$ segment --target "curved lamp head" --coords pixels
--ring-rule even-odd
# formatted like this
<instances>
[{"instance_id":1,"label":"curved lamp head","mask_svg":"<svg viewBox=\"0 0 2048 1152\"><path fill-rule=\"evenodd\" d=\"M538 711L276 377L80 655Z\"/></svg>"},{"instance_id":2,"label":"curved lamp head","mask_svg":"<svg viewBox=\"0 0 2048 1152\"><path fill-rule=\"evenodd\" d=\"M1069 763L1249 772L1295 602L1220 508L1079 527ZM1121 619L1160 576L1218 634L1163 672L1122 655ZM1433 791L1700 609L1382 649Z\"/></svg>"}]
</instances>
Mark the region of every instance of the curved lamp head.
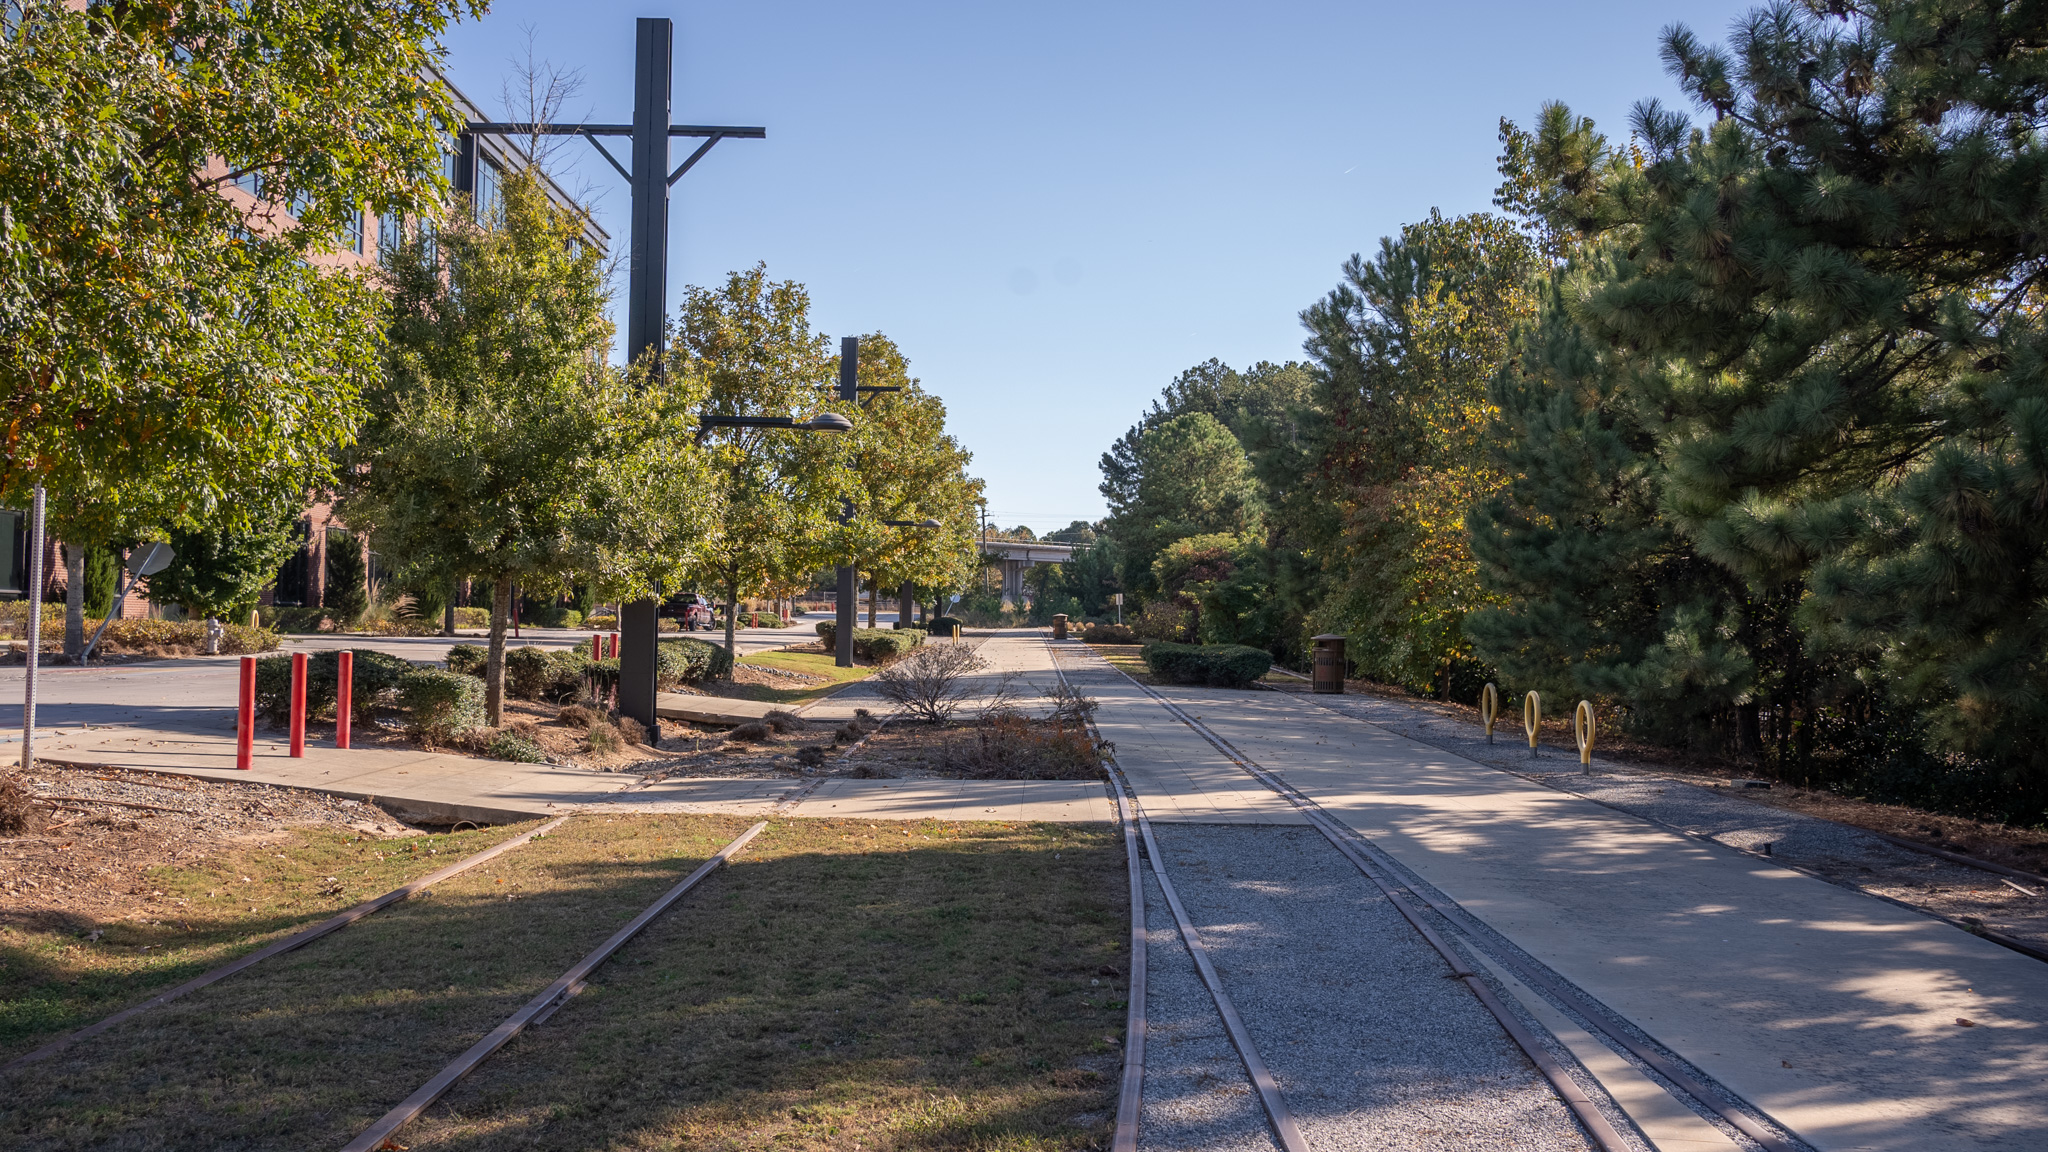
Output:
<instances>
[{"instance_id":1,"label":"curved lamp head","mask_svg":"<svg viewBox=\"0 0 2048 1152\"><path fill-rule=\"evenodd\" d=\"M845 417L826 411L799 426L807 430L829 432L846 432L852 429L852 422Z\"/></svg>"},{"instance_id":2,"label":"curved lamp head","mask_svg":"<svg viewBox=\"0 0 2048 1152\"><path fill-rule=\"evenodd\" d=\"M942 523L936 519L928 518L919 522L917 526L922 528L933 529L944 527Z\"/></svg>"}]
</instances>

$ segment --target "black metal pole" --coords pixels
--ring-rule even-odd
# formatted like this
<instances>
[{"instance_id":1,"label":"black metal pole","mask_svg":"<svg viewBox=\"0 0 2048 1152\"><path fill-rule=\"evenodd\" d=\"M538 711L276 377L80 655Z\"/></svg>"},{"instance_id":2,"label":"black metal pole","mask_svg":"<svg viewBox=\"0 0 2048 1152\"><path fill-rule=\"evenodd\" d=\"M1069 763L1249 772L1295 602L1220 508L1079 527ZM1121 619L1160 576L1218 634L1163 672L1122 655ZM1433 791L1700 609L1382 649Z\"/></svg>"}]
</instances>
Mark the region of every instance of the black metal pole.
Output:
<instances>
[{"instance_id":1,"label":"black metal pole","mask_svg":"<svg viewBox=\"0 0 2048 1152\"><path fill-rule=\"evenodd\" d=\"M835 664L840 667L854 667L853 634L858 622L858 584L856 567L842 564L837 570ZM843 337L838 386L838 397L843 402L858 403L858 337ZM852 522L853 507L849 502L841 519L843 524Z\"/></svg>"},{"instance_id":2,"label":"black metal pole","mask_svg":"<svg viewBox=\"0 0 2048 1152\"><path fill-rule=\"evenodd\" d=\"M673 57L673 23L668 19L642 18L637 21L632 149L632 180L627 332L627 353L632 363L649 362L651 371L660 372L663 347L668 227L668 155ZM620 677L617 697L620 712L643 723L658 737L656 710L656 652L659 639L658 601L645 599L620 606Z\"/></svg>"}]
</instances>

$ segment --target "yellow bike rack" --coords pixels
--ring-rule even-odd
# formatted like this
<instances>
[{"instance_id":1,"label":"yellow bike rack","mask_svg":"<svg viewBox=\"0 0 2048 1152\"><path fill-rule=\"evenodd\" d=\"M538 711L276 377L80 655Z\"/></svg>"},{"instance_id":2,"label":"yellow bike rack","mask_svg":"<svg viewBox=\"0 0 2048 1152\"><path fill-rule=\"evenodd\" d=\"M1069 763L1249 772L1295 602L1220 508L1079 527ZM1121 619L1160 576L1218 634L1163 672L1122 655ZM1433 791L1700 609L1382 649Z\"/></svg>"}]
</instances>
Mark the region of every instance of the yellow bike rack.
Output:
<instances>
[{"instance_id":1,"label":"yellow bike rack","mask_svg":"<svg viewBox=\"0 0 2048 1152\"><path fill-rule=\"evenodd\" d=\"M1538 741L1542 712L1542 704L1540 694L1532 689L1525 697L1523 719L1529 745L1531 758L1536 758L1540 755Z\"/></svg>"},{"instance_id":2,"label":"yellow bike rack","mask_svg":"<svg viewBox=\"0 0 2048 1152\"><path fill-rule=\"evenodd\" d=\"M1590 775L1591 754L1595 736L1595 720L1593 708L1589 701L1581 700L1575 711L1573 724L1575 737L1579 751L1582 769Z\"/></svg>"},{"instance_id":3,"label":"yellow bike rack","mask_svg":"<svg viewBox=\"0 0 2048 1152\"><path fill-rule=\"evenodd\" d=\"M1480 698L1479 705L1488 744L1494 743L1494 728L1500 712L1500 702L1498 689L1493 683L1489 682L1484 685Z\"/></svg>"}]
</instances>

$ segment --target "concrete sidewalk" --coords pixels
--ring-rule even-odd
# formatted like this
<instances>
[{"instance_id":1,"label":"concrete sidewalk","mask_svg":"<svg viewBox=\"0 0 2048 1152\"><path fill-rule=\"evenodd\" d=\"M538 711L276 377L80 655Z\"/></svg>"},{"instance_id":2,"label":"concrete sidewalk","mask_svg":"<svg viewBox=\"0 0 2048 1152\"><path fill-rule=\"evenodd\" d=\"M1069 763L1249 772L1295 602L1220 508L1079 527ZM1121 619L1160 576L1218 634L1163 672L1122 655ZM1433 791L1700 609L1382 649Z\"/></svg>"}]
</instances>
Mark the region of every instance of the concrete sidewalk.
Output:
<instances>
[{"instance_id":1,"label":"concrete sidewalk","mask_svg":"<svg viewBox=\"0 0 2048 1152\"><path fill-rule=\"evenodd\" d=\"M491 760L442 753L307 746L304 758L292 758L283 740L258 740L250 771L236 770L233 738L116 730L82 731L38 742L39 757L55 762L303 788L376 803L402 818L421 823L504 823L573 811L688 812L900 820L1109 821L1114 813L1103 785L1094 781L865 780L833 777L672 778L645 786L638 775Z\"/></svg>"},{"instance_id":2,"label":"concrete sidewalk","mask_svg":"<svg viewBox=\"0 0 2048 1152\"><path fill-rule=\"evenodd\" d=\"M1716 845L1698 842L1580 797L1561 793L1276 693L1174 688L1157 689L1265 768L1274 770L1490 928L1823 1150L2042 1149L2048 1142L2048 965L1991 944L1927 916ZM1119 758L1156 818L1240 821L1240 800L1220 785L1221 772L1179 733L1194 734L1134 688L1119 694L1091 651L1074 653L1104 703L1105 730L1120 725Z\"/></svg>"}]
</instances>

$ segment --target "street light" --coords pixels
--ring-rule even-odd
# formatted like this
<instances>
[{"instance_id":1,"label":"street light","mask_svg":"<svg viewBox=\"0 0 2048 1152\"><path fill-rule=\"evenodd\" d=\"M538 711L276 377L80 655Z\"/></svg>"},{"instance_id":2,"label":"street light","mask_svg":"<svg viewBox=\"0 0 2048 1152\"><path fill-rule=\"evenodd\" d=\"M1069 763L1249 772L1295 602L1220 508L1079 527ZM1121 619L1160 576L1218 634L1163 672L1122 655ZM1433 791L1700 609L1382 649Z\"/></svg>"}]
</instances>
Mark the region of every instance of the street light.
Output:
<instances>
[{"instance_id":1,"label":"street light","mask_svg":"<svg viewBox=\"0 0 2048 1152\"><path fill-rule=\"evenodd\" d=\"M700 445L713 429L722 427L790 429L800 431L843 433L851 430L853 426L850 420L834 413L826 412L799 423L793 417L750 416L728 416L706 415L700 418L697 440Z\"/></svg>"}]
</instances>

